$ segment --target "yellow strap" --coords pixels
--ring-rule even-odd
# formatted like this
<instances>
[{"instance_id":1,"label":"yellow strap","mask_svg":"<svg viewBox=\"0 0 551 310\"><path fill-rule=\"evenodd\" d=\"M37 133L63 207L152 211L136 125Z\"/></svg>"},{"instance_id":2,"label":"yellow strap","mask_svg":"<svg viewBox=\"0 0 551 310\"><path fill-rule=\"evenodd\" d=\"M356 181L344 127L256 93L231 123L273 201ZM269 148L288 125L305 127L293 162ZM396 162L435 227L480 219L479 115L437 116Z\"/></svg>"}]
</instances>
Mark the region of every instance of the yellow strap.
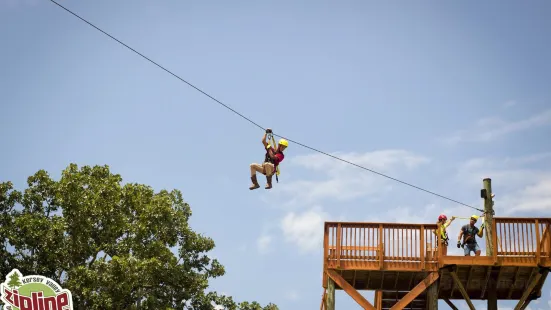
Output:
<instances>
[{"instance_id":1,"label":"yellow strap","mask_svg":"<svg viewBox=\"0 0 551 310\"><path fill-rule=\"evenodd\" d=\"M471 217L461 217L455 216L455 218L460 219L465 219L470 220ZM478 218L482 218L482 220L484 220L484 216L482 216Z\"/></svg>"},{"instance_id":2,"label":"yellow strap","mask_svg":"<svg viewBox=\"0 0 551 310\"><path fill-rule=\"evenodd\" d=\"M272 134L271 138L274 150L278 149L277 148L277 145L273 136ZM279 166L277 166L276 169L276 173L279 177L280 173Z\"/></svg>"}]
</instances>

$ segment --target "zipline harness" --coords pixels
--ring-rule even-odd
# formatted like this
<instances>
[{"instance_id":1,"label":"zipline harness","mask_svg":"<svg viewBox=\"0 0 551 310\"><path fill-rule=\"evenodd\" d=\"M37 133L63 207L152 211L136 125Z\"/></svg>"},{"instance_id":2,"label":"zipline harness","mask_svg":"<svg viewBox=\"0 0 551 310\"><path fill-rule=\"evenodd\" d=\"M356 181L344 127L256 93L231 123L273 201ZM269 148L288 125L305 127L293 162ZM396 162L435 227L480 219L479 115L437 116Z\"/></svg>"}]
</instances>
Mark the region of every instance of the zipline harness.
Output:
<instances>
[{"instance_id":1,"label":"zipline harness","mask_svg":"<svg viewBox=\"0 0 551 310\"><path fill-rule=\"evenodd\" d=\"M271 130L267 130L267 134L268 148L270 147L271 147L275 150L277 150L277 145L274 138L273 134ZM274 164L276 172L275 171L276 181L278 184L278 177L280 173L279 165L276 165L270 156L269 157L268 149L267 150L264 162L268 162Z\"/></svg>"}]
</instances>

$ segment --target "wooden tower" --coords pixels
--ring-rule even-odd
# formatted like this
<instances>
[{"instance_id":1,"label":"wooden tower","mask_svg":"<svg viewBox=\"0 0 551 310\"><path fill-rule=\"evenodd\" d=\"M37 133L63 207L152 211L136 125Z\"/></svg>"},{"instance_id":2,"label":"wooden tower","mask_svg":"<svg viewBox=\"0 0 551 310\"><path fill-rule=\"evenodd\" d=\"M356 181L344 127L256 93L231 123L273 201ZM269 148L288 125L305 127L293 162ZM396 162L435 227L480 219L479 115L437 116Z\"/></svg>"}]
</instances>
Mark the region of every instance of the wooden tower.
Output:
<instances>
[{"instance_id":1,"label":"wooden tower","mask_svg":"<svg viewBox=\"0 0 551 310\"><path fill-rule=\"evenodd\" d=\"M444 255L440 249L440 237L432 232L439 227L435 224L373 223L355 222L326 222L324 229L323 284L324 292L320 309L335 310L335 289L343 290L365 309L438 309L438 299L444 300L452 309L457 309L451 300L464 299L473 310L472 300L488 300L488 310L497 309L497 300L519 300L515 309L525 309L531 300L541 297L541 290L551 266L551 218L507 218L493 217L493 204L490 180L484 179L485 187L480 194L485 200L486 219L484 233L486 240L486 255L476 256L458 256ZM375 300L371 302L365 299L357 290L375 290ZM457 233L448 231L450 237L449 246L455 246Z\"/></svg>"}]
</instances>

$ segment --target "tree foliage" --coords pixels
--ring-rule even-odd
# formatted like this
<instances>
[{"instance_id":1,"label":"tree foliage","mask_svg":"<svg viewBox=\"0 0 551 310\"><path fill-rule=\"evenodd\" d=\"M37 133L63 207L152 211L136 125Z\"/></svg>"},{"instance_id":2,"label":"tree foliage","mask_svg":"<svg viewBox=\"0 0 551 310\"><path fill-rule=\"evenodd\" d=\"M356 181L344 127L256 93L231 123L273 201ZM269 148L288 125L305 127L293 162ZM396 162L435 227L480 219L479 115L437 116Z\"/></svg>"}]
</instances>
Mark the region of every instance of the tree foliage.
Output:
<instances>
[{"instance_id":1,"label":"tree foliage","mask_svg":"<svg viewBox=\"0 0 551 310\"><path fill-rule=\"evenodd\" d=\"M11 182L0 183L0 236L4 241L0 253L1 262L0 271L5 275L16 267L24 274L39 274L53 279L72 292L75 309L190 309L199 310L214 309L213 302L229 310L278 310L277 306L270 304L264 307L256 302L237 303L230 297L207 291L209 279L225 275L224 267L215 259L210 258L205 254L214 248L215 244L213 240L192 230L188 223L192 213L190 207L183 199L181 192L177 190L155 192L150 186L132 183L122 184L122 176L111 173L108 166L80 167L73 163L63 171L59 181L54 180L43 169L28 178L28 187L22 192L15 190ZM15 250L8 250L8 243L13 246Z\"/></svg>"}]
</instances>

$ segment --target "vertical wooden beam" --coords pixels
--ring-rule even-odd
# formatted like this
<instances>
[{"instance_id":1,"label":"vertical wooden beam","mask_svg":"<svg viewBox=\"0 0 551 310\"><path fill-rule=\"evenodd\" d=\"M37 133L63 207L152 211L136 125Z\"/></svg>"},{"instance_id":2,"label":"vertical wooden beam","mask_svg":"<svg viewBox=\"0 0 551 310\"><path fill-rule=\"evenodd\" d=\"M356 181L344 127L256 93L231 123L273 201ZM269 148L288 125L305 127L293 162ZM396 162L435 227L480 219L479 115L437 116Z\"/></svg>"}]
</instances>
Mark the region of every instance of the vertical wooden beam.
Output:
<instances>
[{"instance_id":1,"label":"vertical wooden beam","mask_svg":"<svg viewBox=\"0 0 551 310\"><path fill-rule=\"evenodd\" d=\"M426 310L438 310L438 285L440 281L440 279L438 279L431 285L427 288L426 303Z\"/></svg>"},{"instance_id":2,"label":"vertical wooden beam","mask_svg":"<svg viewBox=\"0 0 551 310\"><path fill-rule=\"evenodd\" d=\"M329 276L328 278L328 283L326 292L325 305L325 310L335 310L335 283Z\"/></svg>"},{"instance_id":3,"label":"vertical wooden beam","mask_svg":"<svg viewBox=\"0 0 551 310\"><path fill-rule=\"evenodd\" d=\"M379 290L378 290L376 291L375 292L375 296L374 307L378 310L382 310L382 299L383 291Z\"/></svg>"},{"instance_id":4,"label":"vertical wooden beam","mask_svg":"<svg viewBox=\"0 0 551 310\"><path fill-rule=\"evenodd\" d=\"M486 248L486 255L494 258L495 262L497 258L494 252L495 242L496 238L494 238L494 227L495 227L493 218L494 212L494 205L491 181L491 179L486 177L483 181L485 192L484 202L485 220L484 226L485 230ZM488 295L487 304L488 310L498 310L497 303L497 299L496 288L497 286L496 279L492 274L489 279L488 288Z\"/></svg>"}]
</instances>

